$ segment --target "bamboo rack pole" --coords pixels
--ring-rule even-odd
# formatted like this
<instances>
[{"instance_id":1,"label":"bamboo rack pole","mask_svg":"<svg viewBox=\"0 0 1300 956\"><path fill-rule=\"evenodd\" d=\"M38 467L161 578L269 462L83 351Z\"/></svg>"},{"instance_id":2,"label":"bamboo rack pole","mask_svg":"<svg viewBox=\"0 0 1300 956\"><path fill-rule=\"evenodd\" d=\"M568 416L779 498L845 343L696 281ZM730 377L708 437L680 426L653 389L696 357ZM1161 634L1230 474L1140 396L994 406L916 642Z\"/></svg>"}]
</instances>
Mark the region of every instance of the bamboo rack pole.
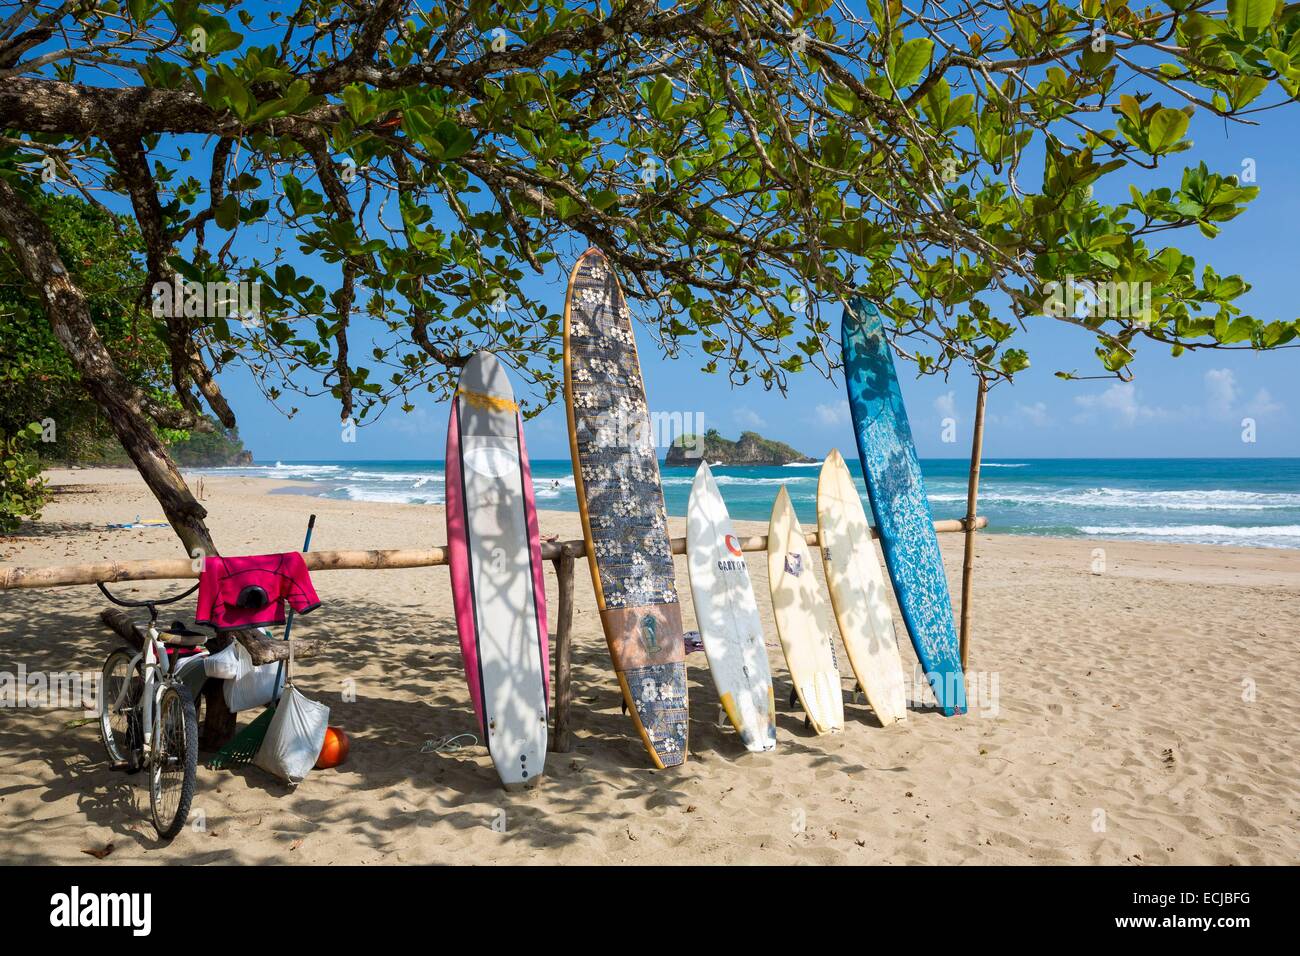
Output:
<instances>
[{"instance_id":1,"label":"bamboo rack pole","mask_svg":"<svg viewBox=\"0 0 1300 956\"><path fill-rule=\"evenodd\" d=\"M115 561L47 567L0 567L0 590L58 587L128 581L197 579L199 572L190 558L129 561ZM444 565L448 563L447 548L424 549L315 551L303 554L309 571L403 569ZM585 543L581 540L543 542L541 547L542 559L554 562L561 557L564 548L570 548L574 558L586 557ZM767 535L757 535L741 539L741 551L758 552L767 550ZM936 533L962 532L969 525L965 519L934 521ZM673 554L685 554L686 538L678 537L670 541ZM804 536L810 545L819 546L818 533L810 532ZM974 518L974 527L986 527L987 518Z\"/></svg>"},{"instance_id":2,"label":"bamboo rack pole","mask_svg":"<svg viewBox=\"0 0 1300 956\"><path fill-rule=\"evenodd\" d=\"M969 642L971 593L973 586L973 574L977 505L987 390L987 379L980 374L972 440L971 460L969 470L967 503L963 565L959 648L962 672L967 670Z\"/></svg>"}]
</instances>

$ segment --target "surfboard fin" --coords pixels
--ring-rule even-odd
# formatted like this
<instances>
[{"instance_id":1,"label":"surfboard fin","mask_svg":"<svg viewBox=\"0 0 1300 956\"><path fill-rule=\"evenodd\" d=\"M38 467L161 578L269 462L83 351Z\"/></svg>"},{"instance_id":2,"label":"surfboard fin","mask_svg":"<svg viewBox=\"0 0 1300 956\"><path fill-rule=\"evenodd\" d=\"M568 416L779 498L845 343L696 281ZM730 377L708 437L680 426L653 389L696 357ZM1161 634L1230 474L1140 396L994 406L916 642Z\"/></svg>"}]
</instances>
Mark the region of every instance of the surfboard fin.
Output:
<instances>
[{"instance_id":1,"label":"surfboard fin","mask_svg":"<svg viewBox=\"0 0 1300 956\"><path fill-rule=\"evenodd\" d=\"M792 687L789 697L789 706L792 708L797 705L798 701L797 688Z\"/></svg>"}]
</instances>

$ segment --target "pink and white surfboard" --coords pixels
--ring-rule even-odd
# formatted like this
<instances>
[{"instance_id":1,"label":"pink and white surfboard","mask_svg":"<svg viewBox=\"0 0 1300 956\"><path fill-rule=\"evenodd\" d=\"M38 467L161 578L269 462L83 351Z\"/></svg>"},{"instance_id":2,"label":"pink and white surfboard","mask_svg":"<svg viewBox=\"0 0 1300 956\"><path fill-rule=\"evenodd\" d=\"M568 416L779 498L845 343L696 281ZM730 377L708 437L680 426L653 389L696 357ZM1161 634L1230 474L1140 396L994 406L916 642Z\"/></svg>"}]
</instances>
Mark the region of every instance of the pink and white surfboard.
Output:
<instances>
[{"instance_id":1,"label":"pink and white surfboard","mask_svg":"<svg viewBox=\"0 0 1300 956\"><path fill-rule=\"evenodd\" d=\"M468 685L483 736L502 782L508 787L532 784L544 769L547 743L549 671L544 582L534 496L520 413L504 369L492 352L480 350L464 367L452 402L446 449L446 515L450 569L457 624Z\"/></svg>"}]
</instances>

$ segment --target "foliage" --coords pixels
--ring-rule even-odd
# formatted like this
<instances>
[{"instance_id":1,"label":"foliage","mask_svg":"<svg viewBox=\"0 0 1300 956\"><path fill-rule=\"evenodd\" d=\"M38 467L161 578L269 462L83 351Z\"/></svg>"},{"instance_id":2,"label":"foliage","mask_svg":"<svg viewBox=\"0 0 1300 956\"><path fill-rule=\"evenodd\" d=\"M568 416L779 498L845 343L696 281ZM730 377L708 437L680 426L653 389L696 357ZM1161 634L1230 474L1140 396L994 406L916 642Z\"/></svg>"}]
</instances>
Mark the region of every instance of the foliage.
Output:
<instances>
[{"instance_id":1,"label":"foliage","mask_svg":"<svg viewBox=\"0 0 1300 956\"><path fill-rule=\"evenodd\" d=\"M47 439L39 451L48 460L85 461L124 459L101 412L82 387L79 373L51 330L39 300L21 276L8 246L0 246L0 432L16 434L30 422L44 422ZM88 301L91 316L114 360L129 382L163 397L170 380L166 342L159 336L152 318L137 303L144 277L140 261L143 244L130 219L114 216L80 197L39 194L33 199L42 218L51 229L63 259Z\"/></svg>"},{"instance_id":2,"label":"foliage","mask_svg":"<svg viewBox=\"0 0 1300 956\"><path fill-rule=\"evenodd\" d=\"M178 465L189 467L217 467L247 463L251 461L251 455L245 450L236 430L223 428L214 421L210 420L211 430L186 433L168 444L169 453Z\"/></svg>"},{"instance_id":3,"label":"foliage","mask_svg":"<svg viewBox=\"0 0 1300 956\"><path fill-rule=\"evenodd\" d=\"M744 431L738 440L725 439L714 429L708 429L703 436L688 434L680 435L670 446L666 460L667 464L694 464L701 460L714 464L764 464L781 465L812 460L786 443L764 437L753 431Z\"/></svg>"},{"instance_id":4,"label":"foliage","mask_svg":"<svg viewBox=\"0 0 1300 956\"><path fill-rule=\"evenodd\" d=\"M1300 92L1300 8L1276 0L1177 0L1139 7L1122 0L930 4L702 0L670 7L641 0L417 3L319 0L283 10L250 3L134 0L118 6L35 3L0 32L0 123L13 131L0 157L31 172L54 169L61 189L110 188L129 201L146 241L149 277L262 281L262 321L183 317L165 323L176 392L188 408L195 386L229 426L210 372L243 361L278 403L286 387L333 393L344 417L361 417L423 389L443 395L471 350L491 346L530 381L541 403L556 397L561 267L588 243L603 247L662 349L697 354L704 369L777 387L803 367L833 368L839 301L859 292L877 301L896 327L896 344L929 373L969 360L991 375L1012 376L1030 362L1017 336L1026 320L1044 315L1088 330L1103 370L1126 377L1138 346L1273 348L1293 343L1300 324L1249 317L1235 303L1250 287L1164 243L1181 229L1214 236L1258 194L1229 171L1175 163L1196 114L1244 121ZM1116 310L1113 289L1137 289L1148 308ZM1053 309L1056 289L1085 289L1077 309ZM353 346L359 321L381 333L369 352ZM1158 185L1125 189L1137 168L1161 172ZM20 180L31 197L45 187L31 175Z\"/></svg>"},{"instance_id":5,"label":"foliage","mask_svg":"<svg viewBox=\"0 0 1300 956\"><path fill-rule=\"evenodd\" d=\"M0 430L0 533L11 533L20 526L22 515L38 520L42 508L48 500L44 480L40 477L41 467L33 446L41 439L42 429L38 422L10 433Z\"/></svg>"}]
</instances>

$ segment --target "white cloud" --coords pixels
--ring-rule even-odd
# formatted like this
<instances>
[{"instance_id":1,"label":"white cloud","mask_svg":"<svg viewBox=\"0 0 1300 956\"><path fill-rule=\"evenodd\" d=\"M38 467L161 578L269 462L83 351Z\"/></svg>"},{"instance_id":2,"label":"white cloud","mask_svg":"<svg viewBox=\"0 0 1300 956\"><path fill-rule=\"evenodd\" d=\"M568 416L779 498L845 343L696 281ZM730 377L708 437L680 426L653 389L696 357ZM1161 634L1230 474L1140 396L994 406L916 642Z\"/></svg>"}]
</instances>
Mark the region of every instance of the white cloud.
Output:
<instances>
[{"instance_id":1,"label":"white cloud","mask_svg":"<svg viewBox=\"0 0 1300 956\"><path fill-rule=\"evenodd\" d=\"M394 406L380 421L378 428L404 435L418 436L422 437L432 433L436 425L427 408L423 406L418 406L409 413L403 412ZM445 430L445 421L443 426Z\"/></svg>"},{"instance_id":2,"label":"white cloud","mask_svg":"<svg viewBox=\"0 0 1300 956\"><path fill-rule=\"evenodd\" d=\"M1267 388L1260 388L1250 402L1246 405L1245 410L1248 414L1257 417L1273 414L1282 411L1284 407L1282 403L1274 400Z\"/></svg>"},{"instance_id":3,"label":"white cloud","mask_svg":"<svg viewBox=\"0 0 1300 956\"><path fill-rule=\"evenodd\" d=\"M1211 417L1220 418L1230 417L1237 398L1237 388L1234 372L1228 368L1207 370L1204 376L1206 395L1206 410Z\"/></svg>"},{"instance_id":4,"label":"white cloud","mask_svg":"<svg viewBox=\"0 0 1300 956\"><path fill-rule=\"evenodd\" d=\"M815 408L815 417L818 423L828 427L834 427L849 423L850 415L847 401L841 401L836 403L828 403L818 404Z\"/></svg>"},{"instance_id":5,"label":"white cloud","mask_svg":"<svg viewBox=\"0 0 1300 956\"><path fill-rule=\"evenodd\" d=\"M1168 412L1160 407L1147 405L1142 402L1137 388L1132 383L1115 383L1101 393L1076 396L1075 403L1082 411L1073 418L1076 423L1083 424L1106 420L1120 427L1132 427L1142 422L1168 418Z\"/></svg>"},{"instance_id":6,"label":"white cloud","mask_svg":"<svg viewBox=\"0 0 1300 956\"><path fill-rule=\"evenodd\" d=\"M950 390L946 393L940 395L933 401L933 406L941 419L945 419L950 418L956 420L957 416L955 398L955 392Z\"/></svg>"},{"instance_id":7,"label":"white cloud","mask_svg":"<svg viewBox=\"0 0 1300 956\"><path fill-rule=\"evenodd\" d=\"M1052 424L1052 419L1045 402L1040 401L1029 405L1017 403L1014 408L1012 416L1019 421L1035 427L1045 427Z\"/></svg>"},{"instance_id":8,"label":"white cloud","mask_svg":"<svg viewBox=\"0 0 1300 956\"><path fill-rule=\"evenodd\" d=\"M738 424L745 428L752 429L758 429L763 427L767 424L762 417L750 408L741 407L736 409L733 413L733 417Z\"/></svg>"},{"instance_id":9,"label":"white cloud","mask_svg":"<svg viewBox=\"0 0 1300 956\"><path fill-rule=\"evenodd\" d=\"M1208 369L1203 375L1204 397L1202 402L1181 404L1173 410L1144 402L1138 389L1133 383L1115 383L1100 393L1078 396L1074 400L1079 411L1071 420L1077 424L1092 424L1109 422L1116 427L1130 428L1144 423L1155 422L1204 423L1208 421L1235 421L1244 416L1259 418L1275 414L1284 410L1284 405L1273 397L1267 388L1259 388L1251 398L1245 399L1234 371L1227 368Z\"/></svg>"},{"instance_id":10,"label":"white cloud","mask_svg":"<svg viewBox=\"0 0 1300 956\"><path fill-rule=\"evenodd\" d=\"M1282 411L1284 406L1272 397L1268 389L1262 387L1248 400L1243 401L1234 371L1226 369L1209 369L1205 374L1206 403L1203 413L1209 417L1222 420L1235 420L1241 416L1264 417Z\"/></svg>"},{"instance_id":11,"label":"white cloud","mask_svg":"<svg viewBox=\"0 0 1300 956\"><path fill-rule=\"evenodd\" d=\"M1030 404L1017 402L1003 414L990 410L986 417L988 424L1007 429L1042 428L1055 424L1047 404L1041 401Z\"/></svg>"}]
</instances>

